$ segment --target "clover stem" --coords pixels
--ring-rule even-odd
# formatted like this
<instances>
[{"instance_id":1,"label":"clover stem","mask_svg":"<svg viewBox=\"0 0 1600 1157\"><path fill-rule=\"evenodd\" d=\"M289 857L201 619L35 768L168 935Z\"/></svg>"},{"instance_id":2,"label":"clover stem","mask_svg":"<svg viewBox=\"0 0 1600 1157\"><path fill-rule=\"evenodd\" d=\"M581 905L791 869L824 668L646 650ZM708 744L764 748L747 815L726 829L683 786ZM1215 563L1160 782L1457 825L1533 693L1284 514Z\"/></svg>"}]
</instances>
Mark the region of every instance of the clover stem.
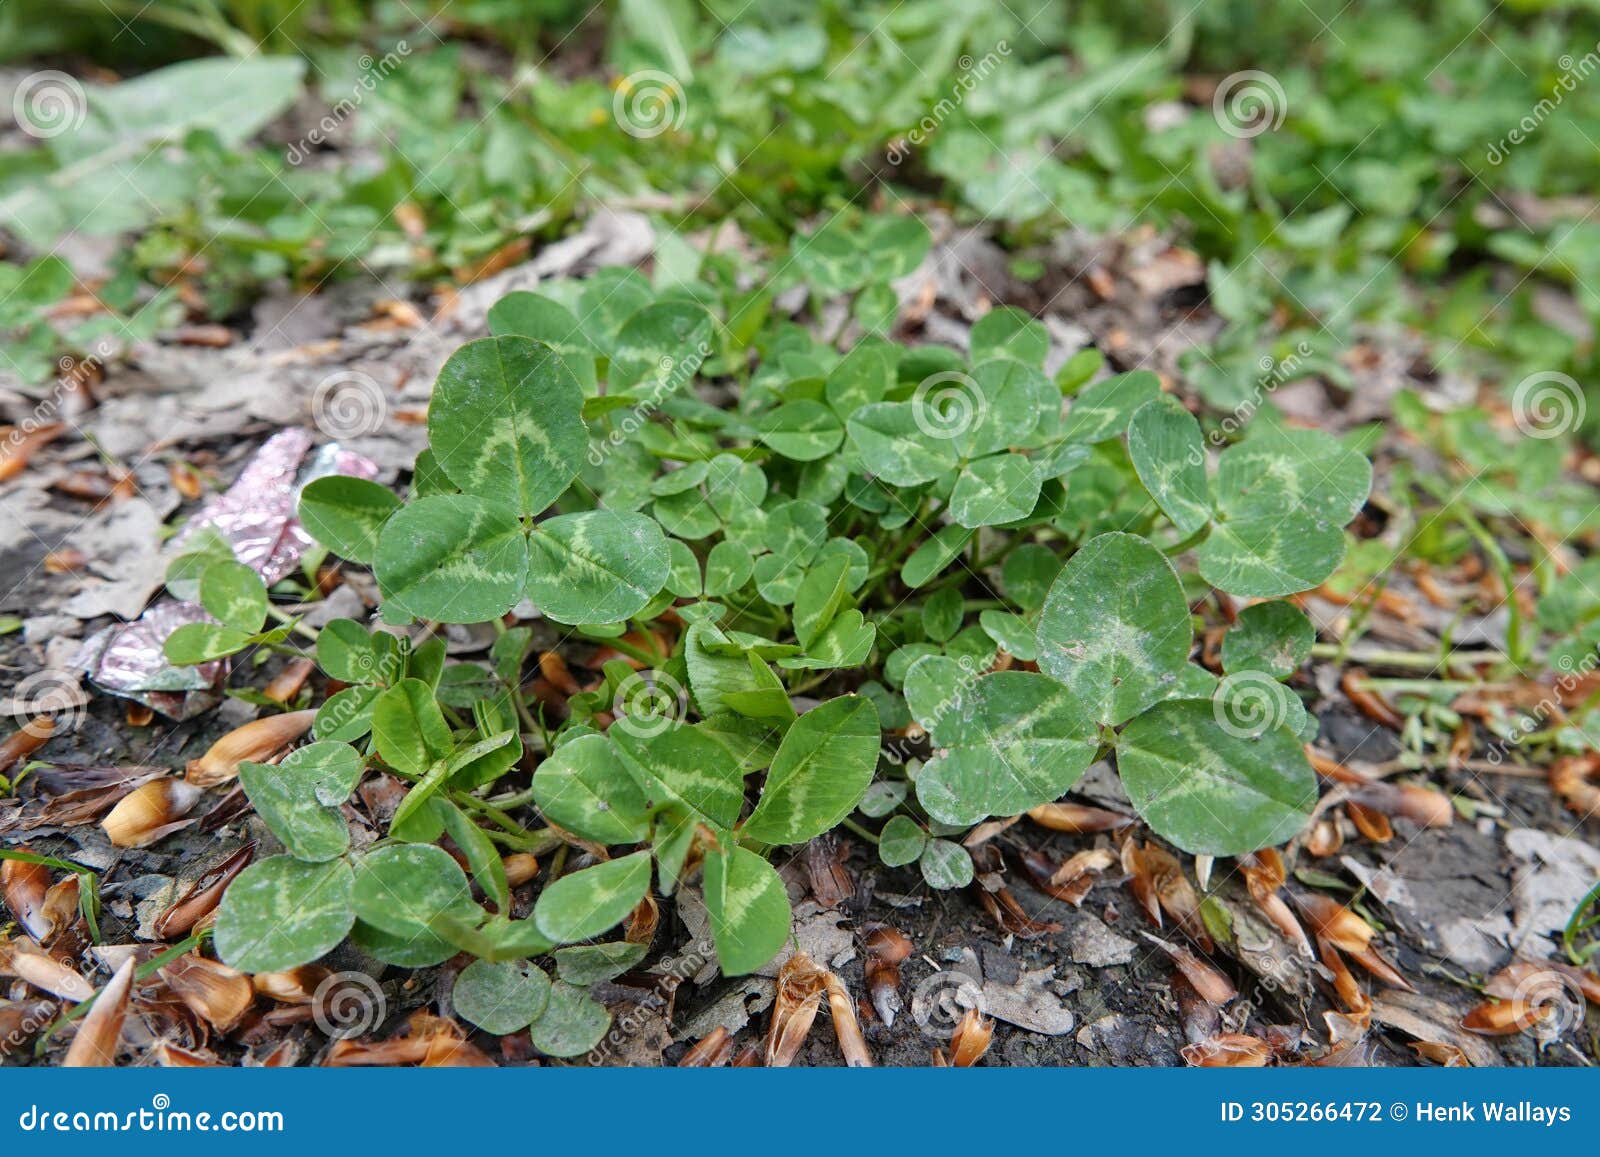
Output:
<instances>
[{"instance_id":1,"label":"clover stem","mask_svg":"<svg viewBox=\"0 0 1600 1157\"><path fill-rule=\"evenodd\" d=\"M842 826L856 835L873 845L878 845L880 841L878 836L866 829L858 823L849 818L845 818L841 822Z\"/></svg>"},{"instance_id":2,"label":"clover stem","mask_svg":"<svg viewBox=\"0 0 1600 1157\"><path fill-rule=\"evenodd\" d=\"M289 626L292 632L300 635L315 643L319 636L319 632L287 612L268 602L267 607L268 615L283 624Z\"/></svg>"},{"instance_id":3,"label":"clover stem","mask_svg":"<svg viewBox=\"0 0 1600 1157\"><path fill-rule=\"evenodd\" d=\"M1169 557L1176 557L1197 546L1208 538L1212 528L1212 524L1208 522L1198 530L1176 543L1163 549L1163 553Z\"/></svg>"}]
</instances>

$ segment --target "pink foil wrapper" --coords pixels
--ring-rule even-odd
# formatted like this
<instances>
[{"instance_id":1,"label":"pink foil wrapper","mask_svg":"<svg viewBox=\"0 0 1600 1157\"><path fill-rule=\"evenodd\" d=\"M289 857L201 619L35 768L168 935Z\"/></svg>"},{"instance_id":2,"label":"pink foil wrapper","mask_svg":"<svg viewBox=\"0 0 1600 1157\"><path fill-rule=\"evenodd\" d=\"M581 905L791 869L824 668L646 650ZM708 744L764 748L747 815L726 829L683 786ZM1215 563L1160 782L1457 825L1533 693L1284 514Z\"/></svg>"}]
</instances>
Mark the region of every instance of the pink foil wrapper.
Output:
<instances>
[{"instance_id":1,"label":"pink foil wrapper","mask_svg":"<svg viewBox=\"0 0 1600 1157\"><path fill-rule=\"evenodd\" d=\"M374 462L332 443L309 454L313 438L308 430L285 429L267 440L227 491L209 501L173 540L169 554L182 554L185 543L203 528L211 528L232 546L236 558L258 572L269 587L290 573L313 542L294 514L300 488L318 478L338 473L371 480L378 473ZM184 720L211 708L221 700L220 688L229 668L225 659L192 667L175 667L164 659L163 644L173 630L186 623L212 621L200 605L169 598L154 603L137 621L108 627L86 640L75 659L98 689L139 702L171 718Z\"/></svg>"}]
</instances>

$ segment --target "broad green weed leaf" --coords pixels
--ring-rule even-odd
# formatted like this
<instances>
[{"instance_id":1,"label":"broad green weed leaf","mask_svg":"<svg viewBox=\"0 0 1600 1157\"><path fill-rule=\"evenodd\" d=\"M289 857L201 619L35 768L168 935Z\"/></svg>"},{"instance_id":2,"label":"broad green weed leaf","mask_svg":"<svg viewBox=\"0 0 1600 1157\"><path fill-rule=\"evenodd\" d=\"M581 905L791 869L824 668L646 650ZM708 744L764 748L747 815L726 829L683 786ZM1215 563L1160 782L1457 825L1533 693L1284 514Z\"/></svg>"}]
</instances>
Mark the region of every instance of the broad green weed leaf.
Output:
<instances>
[{"instance_id":1,"label":"broad green weed leaf","mask_svg":"<svg viewBox=\"0 0 1600 1157\"><path fill-rule=\"evenodd\" d=\"M380 535L373 567L386 601L410 616L450 623L473 623L491 620L507 612L522 596L529 574L529 545L512 507L471 495L425 497L406 504L389 519Z\"/></svg>"},{"instance_id":2,"label":"broad green weed leaf","mask_svg":"<svg viewBox=\"0 0 1600 1157\"><path fill-rule=\"evenodd\" d=\"M965 613L965 600L959 588L951 586L939 589L927 597L922 608L921 617L924 633L935 643L944 643L953 637L961 628Z\"/></svg>"},{"instance_id":3,"label":"broad green weed leaf","mask_svg":"<svg viewBox=\"0 0 1600 1157\"><path fill-rule=\"evenodd\" d=\"M229 885L220 905L214 931L214 942L219 956L232 967L248 973L281 971L319 959L345 939L354 922L351 867L339 858L325 863L302 863L289 856L275 856L249 866Z\"/></svg>"},{"instance_id":4,"label":"broad green weed leaf","mask_svg":"<svg viewBox=\"0 0 1600 1157\"><path fill-rule=\"evenodd\" d=\"M225 626L207 623L190 623L179 626L166 639L163 649L168 660L175 665L182 666L204 663L239 652L251 644L253 636L249 633Z\"/></svg>"},{"instance_id":5,"label":"broad green weed leaf","mask_svg":"<svg viewBox=\"0 0 1600 1157\"><path fill-rule=\"evenodd\" d=\"M649 851L641 851L571 873L545 886L536 904L534 917L541 932L557 943L569 943L589 939L619 924L648 893L651 873L651 857Z\"/></svg>"},{"instance_id":6,"label":"broad green weed leaf","mask_svg":"<svg viewBox=\"0 0 1600 1157\"><path fill-rule=\"evenodd\" d=\"M865 663L872 650L876 637L875 627L856 608L847 608L839 613L807 649L807 654L778 659L778 666L787 669L825 669L854 667Z\"/></svg>"},{"instance_id":7,"label":"broad green weed leaf","mask_svg":"<svg viewBox=\"0 0 1600 1157\"><path fill-rule=\"evenodd\" d=\"M319 740L336 740L353 743L371 730L371 711L383 688L368 685L348 687L332 696L319 708L313 729L314 736Z\"/></svg>"},{"instance_id":8,"label":"broad green weed leaf","mask_svg":"<svg viewBox=\"0 0 1600 1157\"><path fill-rule=\"evenodd\" d=\"M940 719L960 701L963 689L971 686L982 673L982 667L971 661L937 654L917 658L910 664L904 678L904 695L912 716L930 733L938 726Z\"/></svg>"},{"instance_id":9,"label":"broad green weed leaf","mask_svg":"<svg viewBox=\"0 0 1600 1157\"><path fill-rule=\"evenodd\" d=\"M350 619L336 619L326 624L319 632L316 647L318 665L330 678L352 684L373 684L386 685L397 681L404 667L404 654L401 641L395 636L382 632L372 632Z\"/></svg>"},{"instance_id":10,"label":"broad green weed leaf","mask_svg":"<svg viewBox=\"0 0 1600 1157\"><path fill-rule=\"evenodd\" d=\"M357 920L351 932L351 942L366 954L381 962L407 968L428 968L442 963L462 951L455 944L431 933L418 930L406 936L394 936Z\"/></svg>"},{"instance_id":11,"label":"broad green weed leaf","mask_svg":"<svg viewBox=\"0 0 1600 1157\"><path fill-rule=\"evenodd\" d=\"M1038 652L1036 624L1021 616L1013 613L990 608L982 610L979 615L979 623L984 632L1004 651L1025 662L1036 661Z\"/></svg>"},{"instance_id":12,"label":"broad green weed leaf","mask_svg":"<svg viewBox=\"0 0 1600 1157\"><path fill-rule=\"evenodd\" d=\"M931 738L937 748L948 749L925 764L915 781L918 799L930 816L944 823L969 824L991 816L1009 816L1058 798L1080 778L1099 750L1096 729L1079 697L1054 679L1032 672L1008 671L990 674L948 690L950 702L938 710Z\"/></svg>"},{"instance_id":13,"label":"broad green weed leaf","mask_svg":"<svg viewBox=\"0 0 1600 1157\"><path fill-rule=\"evenodd\" d=\"M469 964L456 979L452 993L454 1009L466 1020L489 1033L501 1036L516 1032L533 1023L546 1010L553 984L547 974L526 960L515 960L496 963L480 959Z\"/></svg>"},{"instance_id":14,"label":"broad green weed leaf","mask_svg":"<svg viewBox=\"0 0 1600 1157\"><path fill-rule=\"evenodd\" d=\"M297 513L307 532L334 553L353 562L368 564L375 557L379 535L385 522L402 505L397 496L386 487L365 479L337 475L315 479L301 491Z\"/></svg>"},{"instance_id":15,"label":"broad green weed leaf","mask_svg":"<svg viewBox=\"0 0 1600 1157\"><path fill-rule=\"evenodd\" d=\"M1231 519L1263 518L1298 511L1334 528L1344 527L1359 512L1370 490L1372 474L1370 463L1361 454L1321 431L1268 428L1227 449L1219 458L1216 485L1220 509Z\"/></svg>"},{"instance_id":16,"label":"broad green weed leaf","mask_svg":"<svg viewBox=\"0 0 1600 1157\"><path fill-rule=\"evenodd\" d=\"M854 810L871 781L877 763L880 738L878 714L870 699L848 695L835 698L801 715L787 731L772 764L758 805L743 827L746 835L767 844L797 844L829 831Z\"/></svg>"},{"instance_id":17,"label":"broad green weed leaf","mask_svg":"<svg viewBox=\"0 0 1600 1157\"><path fill-rule=\"evenodd\" d=\"M690 302L670 301L650 305L629 318L620 331L611 356L609 386L612 391L626 390L656 402L673 394L685 391L712 348L713 324L705 309Z\"/></svg>"},{"instance_id":18,"label":"broad green weed leaf","mask_svg":"<svg viewBox=\"0 0 1600 1157\"><path fill-rule=\"evenodd\" d=\"M914 402L884 402L861 406L849 416L847 428L851 443L869 472L893 486L912 486L931 481L959 466L962 452L950 437L927 434L928 419L918 422L919 408Z\"/></svg>"},{"instance_id":19,"label":"broad green weed leaf","mask_svg":"<svg viewBox=\"0 0 1600 1157\"><path fill-rule=\"evenodd\" d=\"M510 889L503 860L492 840L461 809L447 799L435 798L430 806L442 817L445 830L457 847L466 856L471 877L500 913L508 913L510 906Z\"/></svg>"},{"instance_id":20,"label":"broad green weed leaf","mask_svg":"<svg viewBox=\"0 0 1600 1157\"><path fill-rule=\"evenodd\" d=\"M783 947L790 935L792 912L782 880L766 860L750 850L736 846L727 851L713 850L707 854L704 867L705 899L721 969L728 976L746 975L770 961Z\"/></svg>"},{"instance_id":21,"label":"broad green weed leaf","mask_svg":"<svg viewBox=\"0 0 1600 1157\"><path fill-rule=\"evenodd\" d=\"M663 588L670 572L671 556L659 526L647 516L606 511L591 511L552 518L536 525L530 538L526 595L551 619L570 624L622 621L638 612Z\"/></svg>"},{"instance_id":22,"label":"broad green weed leaf","mask_svg":"<svg viewBox=\"0 0 1600 1157\"><path fill-rule=\"evenodd\" d=\"M726 596L739 590L751 579L754 565L754 559L748 547L736 541L727 540L716 543L706 557L704 587L706 595L713 597Z\"/></svg>"},{"instance_id":23,"label":"broad green weed leaf","mask_svg":"<svg viewBox=\"0 0 1600 1157\"><path fill-rule=\"evenodd\" d=\"M849 559L841 555L836 555L812 568L801 582L796 592L792 614L796 635L802 647L810 647L823 630L829 626L847 598Z\"/></svg>"},{"instance_id":24,"label":"broad green weed leaf","mask_svg":"<svg viewBox=\"0 0 1600 1157\"><path fill-rule=\"evenodd\" d=\"M901 579L909 587L915 589L939 576L966 546L973 533L971 529L955 525L948 525L941 528L912 552L901 568Z\"/></svg>"},{"instance_id":25,"label":"broad green weed leaf","mask_svg":"<svg viewBox=\"0 0 1600 1157\"><path fill-rule=\"evenodd\" d=\"M1059 406L1059 395L1039 371L1012 359L998 358L975 364L969 382L948 386L950 403L942 412L951 422L947 428L961 457L970 460L1021 444L1031 434L1047 412ZM926 399L928 406L937 406L938 391L929 392ZM965 400L966 392L976 390L970 403Z\"/></svg>"},{"instance_id":26,"label":"broad green weed leaf","mask_svg":"<svg viewBox=\"0 0 1600 1157\"><path fill-rule=\"evenodd\" d=\"M1240 737L1218 723L1218 707L1207 700L1176 700L1162 703L1128 724L1118 741L1117 762L1122 781L1137 811L1159 835L1191 853L1233 856L1284 843L1308 823L1317 795L1316 778L1306 759L1299 738L1279 726L1254 738Z\"/></svg>"},{"instance_id":27,"label":"broad green weed leaf","mask_svg":"<svg viewBox=\"0 0 1600 1157\"><path fill-rule=\"evenodd\" d=\"M1274 601L1252 605L1240 612L1238 622L1224 634L1221 650L1223 668L1228 672L1251 670L1263 671L1275 678L1288 678L1310 657L1315 640L1315 631L1305 613L1291 603Z\"/></svg>"},{"instance_id":28,"label":"broad green weed leaf","mask_svg":"<svg viewBox=\"0 0 1600 1157\"><path fill-rule=\"evenodd\" d=\"M581 417L584 391L560 355L548 346L519 336L470 341L452 355L441 370L429 408L429 444L443 471L462 490L531 516L548 507L572 482L588 449L588 434Z\"/></svg>"},{"instance_id":29,"label":"broad green weed leaf","mask_svg":"<svg viewBox=\"0 0 1600 1157\"><path fill-rule=\"evenodd\" d=\"M1036 369L1042 367L1049 350L1049 335L1044 325L1016 307L999 307L986 314L975 323L970 334L971 359L976 363L995 358L1010 358Z\"/></svg>"},{"instance_id":30,"label":"broad green weed leaf","mask_svg":"<svg viewBox=\"0 0 1600 1157\"><path fill-rule=\"evenodd\" d=\"M684 598L696 598L702 593L702 581L699 562L692 549L680 539L674 538L666 540L669 553L670 567L665 589L675 597Z\"/></svg>"},{"instance_id":31,"label":"broad green weed leaf","mask_svg":"<svg viewBox=\"0 0 1600 1157\"><path fill-rule=\"evenodd\" d=\"M1205 466L1204 444L1198 422L1174 397L1163 395L1135 410L1128 429L1128 454L1145 488L1182 537L1195 533L1210 520L1212 511Z\"/></svg>"},{"instance_id":32,"label":"broad green weed leaf","mask_svg":"<svg viewBox=\"0 0 1600 1157\"><path fill-rule=\"evenodd\" d=\"M825 384L826 401L840 418L846 419L862 406L882 401L894 383L893 347L883 343L863 342L852 350L830 371Z\"/></svg>"},{"instance_id":33,"label":"broad green weed leaf","mask_svg":"<svg viewBox=\"0 0 1600 1157\"><path fill-rule=\"evenodd\" d=\"M494 337L513 336L523 337L545 344L557 352L586 391L592 391L596 384L595 367L596 349L583 332L582 325L565 306L543 295L526 291L516 291L503 297L488 310L487 321L490 332Z\"/></svg>"},{"instance_id":34,"label":"broad green weed leaf","mask_svg":"<svg viewBox=\"0 0 1600 1157\"><path fill-rule=\"evenodd\" d=\"M582 735L558 746L537 768L532 783L534 798L543 814L552 822L580 836L606 844L624 844L642 841L647 834L646 801L634 779L629 775L606 735Z\"/></svg>"},{"instance_id":35,"label":"broad green weed leaf","mask_svg":"<svg viewBox=\"0 0 1600 1157\"><path fill-rule=\"evenodd\" d=\"M1160 699L1185 665L1193 636L1188 607L1180 582L1167 559L1148 541L1129 534L1109 533L1093 539L1072 556L1053 585L1041 613L1038 630L1039 668L1062 682L1099 723L1118 725Z\"/></svg>"}]
</instances>

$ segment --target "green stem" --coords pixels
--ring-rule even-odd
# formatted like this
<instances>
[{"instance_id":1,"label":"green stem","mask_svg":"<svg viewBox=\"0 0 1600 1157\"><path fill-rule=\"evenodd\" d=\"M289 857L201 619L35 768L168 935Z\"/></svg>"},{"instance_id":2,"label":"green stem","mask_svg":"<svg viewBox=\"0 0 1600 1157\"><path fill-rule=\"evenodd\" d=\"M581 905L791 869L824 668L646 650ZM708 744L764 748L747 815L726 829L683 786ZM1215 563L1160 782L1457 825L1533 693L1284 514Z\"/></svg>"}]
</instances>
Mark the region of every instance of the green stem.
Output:
<instances>
[{"instance_id":1,"label":"green stem","mask_svg":"<svg viewBox=\"0 0 1600 1157\"><path fill-rule=\"evenodd\" d=\"M840 822L846 829L873 845L878 845L880 841L878 836L874 834L850 818L846 818Z\"/></svg>"}]
</instances>

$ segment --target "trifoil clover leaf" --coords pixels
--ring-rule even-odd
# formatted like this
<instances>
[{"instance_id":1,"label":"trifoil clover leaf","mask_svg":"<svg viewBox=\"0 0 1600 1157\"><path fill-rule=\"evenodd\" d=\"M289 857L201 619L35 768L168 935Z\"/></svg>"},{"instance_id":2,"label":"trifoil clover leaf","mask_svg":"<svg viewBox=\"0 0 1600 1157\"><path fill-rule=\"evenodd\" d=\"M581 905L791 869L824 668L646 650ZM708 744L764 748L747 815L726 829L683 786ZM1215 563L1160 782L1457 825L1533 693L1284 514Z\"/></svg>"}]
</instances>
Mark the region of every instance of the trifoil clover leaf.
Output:
<instances>
[{"instance_id":1,"label":"trifoil clover leaf","mask_svg":"<svg viewBox=\"0 0 1600 1157\"><path fill-rule=\"evenodd\" d=\"M1370 463L1360 454L1322 432L1276 428L1252 436L1221 454L1215 485L1219 517L1197 552L1200 573L1207 582L1235 596L1264 598L1288 595L1317 587L1334 573L1345 556L1344 528L1366 501L1372 478Z\"/></svg>"},{"instance_id":2,"label":"trifoil clover leaf","mask_svg":"<svg viewBox=\"0 0 1600 1157\"><path fill-rule=\"evenodd\" d=\"M198 578L198 597L203 607L217 622L186 623L173 631L163 646L169 662L179 665L189 665L207 662L235 653L255 644L273 639L277 632L262 632L269 610L268 595L260 576L251 568L228 557L205 562Z\"/></svg>"},{"instance_id":3,"label":"trifoil clover leaf","mask_svg":"<svg viewBox=\"0 0 1600 1157\"><path fill-rule=\"evenodd\" d=\"M925 709L935 720L930 736L936 749L947 749L927 763L916 778L917 798L929 815L940 822L967 825L994 815L1013 815L1058 798L1083 775L1098 751L1097 730L1081 699L1061 683L1043 674L1007 670L948 686L948 701ZM926 657L913 666L914 672L927 663L932 671L951 661Z\"/></svg>"},{"instance_id":4,"label":"trifoil clover leaf","mask_svg":"<svg viewBox=\"0 0 1600 1157\"><path fill-rule=\"evenodd\" d=\"M664 586L671 569L670 554L658 524L644 515L596 510L556 517L535 525L529 538L529 564L526 594L550 619L569 624L622 621L638 611Z\"/></svg>"},{"instance_id":5,"label":"trifoil clover leaf","mask_svg":"<svg viewBox=\"0 0 1600 1157\"><path fill-rule=\"evenodd\" d=\"M1288 678L1310 657L1315 640L1315 629L1305 613L1291 603L1274 601L1252 605L1241 612L1237 622L1223 637L1221 655L1224 670L1230 673L1255 670L1265 672L1274 678Z\"/></svg>"},{"instance_id":6,"label":"trifoil clover leaf","mask_svg":"<svg viewBox=\"0 0 1600 1157\"><path fill-rule=\"evenodd\" d=\"M1198 422L1176 399L1164 394L1140 407L1133 415L1128 428L1128 453L1142 484L1182 537L1196 533L1213 517L1205 464L1204 442Z\"/></svg>"},{"instance_id":7,"label":"trifoil clover leaf","mask_svg":"<svg viewBox=\"0 0 1600 1157\"><path fill-rule=\"evenodd\" d=\"M771 844L799 844L827 832L853 811L868 787L877 764L880 738L878 713L870 699L846 695L829 701L800 716L787 730L772 763L760 801L742 829L749 838Z\"/></svg>"},{"instance_id":8,"label":"trifoil clover leaf","mask_svg":"<svg viewBox=\"0 0 1600 1157\"><path fill-rule=\"evenodd\" d=\"M783 882L774 868L760 855L735 845L729 849L708 851L704 867L705 900L720 966L725 975L736 976L754 972L780 951L790 935L792 913Z\"/></svg>"},{"instance_id":9,"label":"trifoil clover leaf","mask_svg":"<svg viewBox=\"0 0 1600 1157\"><path fill-rule=\"evenodd\" d=\"M572 482L588 449L588 434L581 417L583 389L559 353L547 345L520 336L481 339L462 346L442 367L429 409L429 442L442 470L463 492L501 503L524 515L535 515L550 505Z\"/></svg>"},{"instance_id":10,"label":"trifoil clover leaf","mask_svg":"<svg viewBox=\"0 0 1600 1157\"><path fill-rule=\"evenodd\" d=\"M1182 586L1168 559L1148 540L1121 532L1096 536L1071 557L1052 586L1038 624L1039 669L1059 680L1099 723L1119 725L1163 698L1185 668L1192 640L1192 626Z\"/></svg>"},{"instance_id":11,"label":"trifoil clover leaf","mask_svg":"<svg viewBox=\"0 0 1600 1157\"><path fill-rule=\"evenodd\" d=\"M372 557L389 619L419 618L448 623L478 623L500 617L526 595L550 618L569 624L622 621L641 610L665 586L672 564L660 526L643 515L600 510L562 515L532 525L527 522L568 489L588 449L588 433L581 417L583 391L559 353L526 337L501 337L470 343L445 363L430 408L431 456L462 493L416 497L384 520Z\"/></svg>"},{"instance_id":12,"label":"trifoil clover leaf","mask_svg":"<svg viewBox=\"0 0 1600 1157\"><path fill-rule=\"evenodd\" d=\"M385 599L385 617L392 619L394 609L408 616L448 623L477 623L497 618L517 603L526 587L529 573L527 535L512 506L466 494L420 498L407 504L390 518L379 539L373 566Z\"/></svg>"},{"instance_id":13,"label":"trifoil clover leaf","mask_svg":"<svg viewBox=\"0 0 1600 1157\"><path fill-rule=\"evenodd\" d=\"M1317 798L1316 780L1298 737L1280 725L1253 737L1230 725L1221 704L1209 700L1181 699L1161 703L1127 725L1117 744L1117 763L1122 783L1137 811L1157 833L1192 854L1237 855L1285 842L1306 826Z\"/></svg>"},{"instance_id":14,"label":"trifoil clover leaf","mask_svg":"<svg viewBox=\"0 0 1600 1157\"><path fill-rule=\"evenodd\" d=\"M309 862L329 861L343 855L350 845L349 829L338 807L350 795L365 768L358 753L346 743L318 742L296 750L275 766L245 761L240 767L240 782L257 813L296 859Z\"/></svg>"},{"instance_id":15,"label":"trifoil clover leaf","mask_svg":"<svg viewBox=\"0 0 1600 1157\"><path fill-rule=\"evenodd\" d=\"M311 962L335 948L350 931L356 916L352 900L352 870L342 858L320 863L305 863L288 856L274 856L246 868L228 888L219 907L214 936L218 955L231 966L250 973L281 971Z\"/></svg>"}]
</instances>

